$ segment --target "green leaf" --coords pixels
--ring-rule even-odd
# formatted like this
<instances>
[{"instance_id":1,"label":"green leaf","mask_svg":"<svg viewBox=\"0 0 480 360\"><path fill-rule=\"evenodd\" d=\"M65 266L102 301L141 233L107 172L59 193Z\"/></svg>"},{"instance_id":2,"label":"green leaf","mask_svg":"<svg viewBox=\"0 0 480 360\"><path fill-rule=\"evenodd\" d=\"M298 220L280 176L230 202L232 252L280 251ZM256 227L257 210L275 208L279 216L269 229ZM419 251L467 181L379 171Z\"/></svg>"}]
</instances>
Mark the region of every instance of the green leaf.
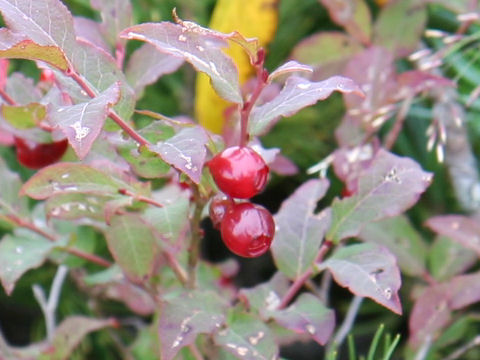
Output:
<instances>
[{"instance_id":1,"label":"green leaf","mask_svg":"<svg viewBox=\"0 0 480 360\"><path fill-rule=\"evenodd\" d=\"M9 123L14 127L18 129L27 129L36 127L46 116L46 109L45 105L35 102L27 105L15 106L4 104L2 104L1 109L1 113L5 120Z\"/></svg>"},{"instance_id":2,"label":"green leaf","mask_svg":"<svg viewBox=\"0 0 480 360\"><path fill-rule=\"evenodd\" d=\"M0 242L0 280L7 294L11 294L18 279L26 272L31 269L36 268L43 264L52 250L57 244L38 236L29 236L25 235L5 235Z\"/></svg>"},{"instance_id":3,"label":"green leaf","mask_svg":"<svg viewBox=\"0 0 480 360\"><path fill-rule=\"evenodd\" d=\"M270 360L278 357L279 350L271 334L269 329L263 322L248 314L244 313L233 313L227 321L227 327L214 336L215 343L232 354L238 359L249 360Z\"/></svg>"},{"instance_id":4,"label":"green leaf","mask_svg":"<svg viewBox=\"0 0 480 360\"><path fill-rule=\"evenodd\" d=\"M388 3L381 11L375 23L374 27L373 42L377 45L382 46L391 51L398 57L406 56L416 49L423 33L426 24L427 16L427 12L425 6L416 0L395 0Z\"/></svg>"},{"instance_id":5,"label":"green leaf","mask_svg":"<svg viewBox=\"0 0 480 360\"><path fill-rule=\"evenodd\" d=\"M159 249L156 244L156 240L151 230L143 220L136 214L126 214L113 216L111 220L111 225L105 232L108 246L115 260L129 278L136 282L144 282L152 275L159 252Z\"/></svg>"},{"instance_id":6,"label":"green leaf","mask_svg":"<svg viewBox=\"0 0 480 360\"><path fill-rule=\"evenodd\" d=\"M25 214L28 208L28 199L24 198L19 198L18 194L22 185L20 177L15 173L9 170L4 160L0 156L0 216L6 214Z\"/></svg>"},{"instance_id":7,"label":"green leaf","mask_svg":"<svg viewBox=\"0 0 480 360\"><path fill-rule=\"evenodd\" d=\"M103 196L90 194L87 196L82 193L63 193L65 194L52 195L45 203L45 211L48 218L57 218L65 220L75 220L83 218L88 218L100 221L105 220L104 209L108 202L116 198L113 196Z\"/></svg>"},{"instance_id":8,"label":"green leaf","mask_svg":"<svg viewBox=\"0 0 480 360\"><path fill-rule=\"evenodd\" d=\"M60 163L46 167L38 172L24 184L20 191L20 194L29 196L35 199L42 200L58 194L69 193L81 193L103 195L118 194L118 188L124 188L132 190L131 186L105 173L90 166L76 163Z\"/></svg>"}]
</instances>

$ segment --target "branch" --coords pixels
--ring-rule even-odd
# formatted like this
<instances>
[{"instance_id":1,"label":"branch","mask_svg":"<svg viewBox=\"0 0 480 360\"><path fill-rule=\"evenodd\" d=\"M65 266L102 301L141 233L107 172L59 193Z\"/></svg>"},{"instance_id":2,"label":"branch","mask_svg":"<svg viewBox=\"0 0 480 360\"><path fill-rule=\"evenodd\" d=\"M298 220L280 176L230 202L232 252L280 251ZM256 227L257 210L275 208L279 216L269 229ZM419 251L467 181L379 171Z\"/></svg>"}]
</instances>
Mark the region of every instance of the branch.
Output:
<instances>
[{"instance_id":1,"label":"branch","mask_svg":"<svg viewBox=\"0 0 480 360\"><path fill-rule=\"evenodd\" d=\"M47 301L45 293L40 285L36 284L33 285L33 292L36 299L39 304L44 315L46 324L47 338L49 341L52 340L55 331L56 325L56 311L61 291L62 286L68 272L68 268L64 265L60 265L57 270L56 274L53 281L48 299Z\"/></svg>"},{"instance_id":2,"label":"branch","mask_svg":"<svg viewBox=\"0 0 480 360\"><path fill-rule=\"evenodd\" d=\"M355 296L350 304L350 305L345 318L335 334L332 340L330 341L326 351L328 354L332 349L332 347L338 348L343 342L347 336L350 332L354 324L357 315L364 298L359 296Z\"/></svg>"},{"instance_id":3,"label":"branch","mask_svg":"<svg viewBox=\"0 0 480 360\"><path fill-rule=\"evenodd\" d=\"M136 194L133 192L129 190L125 189L119 189L118 191L120 194L132 197L135 200L149 204L153 205L157 207L162 207L164 206L160 203L151 198Z\"/></svg>"},{"instance_id":4,"label":"branch","mask_svg":"<svg viewBox=\"0 0 480 360\"><path fill-rule=\"evenodd\" d=\"M192 231L191 240L188 251L188 275L187 286L190 288L194 288L196 285L196 269L200 253L200 242L203 236L203 231L200 226L203 210L205 203L201 198L198 187L194 186L193 189L196 206L194 212L192 222Z\"/></svg>"},{"instance_id":5,"label":"branch","mask_svg":"<svg viewBox=\"0 0 480 360\"><path fill-rule=\"evenodd\" d=\"M313 274L313 269L311 268L307 270L294 281L282 299L278 307L279 310L285 308L295 296L305 283ZM322 244L320 248L316 258L315 263L320 263L325 255L329 250L332 246L334 244L330 241L325 240Z\"/></svg>"},{"instance_id":6,"label":"branch","mask_svg":"<svg viewBox=\"0 0 480 360\"><path fill-rule=\"evenodd\" d=\"M471 341L457 349L452 354L445 358L445 360L453 360L461 358L463 354L464 354L473 348L480 345L480 335L475 336Z\"/></svg>"}]
</instances>

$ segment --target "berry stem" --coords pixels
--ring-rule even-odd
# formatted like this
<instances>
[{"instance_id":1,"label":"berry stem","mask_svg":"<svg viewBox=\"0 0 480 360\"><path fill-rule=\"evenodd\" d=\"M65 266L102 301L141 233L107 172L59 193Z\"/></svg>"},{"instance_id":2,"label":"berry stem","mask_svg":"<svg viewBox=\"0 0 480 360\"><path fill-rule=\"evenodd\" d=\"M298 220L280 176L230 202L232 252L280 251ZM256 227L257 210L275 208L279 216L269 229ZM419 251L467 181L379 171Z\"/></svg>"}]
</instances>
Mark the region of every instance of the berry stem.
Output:
<instances>
[{"instance_id":1,"label":"berry stem","mask_svg":"<svg viewBox=\"0 0 480 360\"><path fill-rule=\"evenodd\" d=\"M110 108L108 112L108 116L120 126L127 134L141 145L151 145L148 140L144 138L139 134L124 120L112 109ZM98 95L95 92L86 82L81 75L76 72L73 68L69 68L66 72L66 75L72 78L85 92L89 97L94 98Z\"/></svg>"},{"instance_id":2,"label":"berry stem","mask_svg":"<svg viewBox=\"0 0 480 360\"><path fill-rule=\"evenodd\" d=\"M187 287L191 289L195 288L196 284L196 268L198 263L200 252L200 243L203 236L203 231L200 225L203 209L205 205L205 201L202 199L197 186L192 186L195 201L196 205L193 215L192 224L192 233L191 240L188 251L188 276Z\"/></svg>"},{"instance_id":3,"label":"berry stem","mask_svg":"<svg viewBox=\"0 0 480 360\"><path fill-rule=\"evenodd\" d=\"M56 236L45 231L29 221L21 218L15 215L7 215L8 219L10 220L18 226L28 229L36 233L52 242L56 242L57 240ZM84 259L90 262L94 263L103 267L109 267L113 264L111 262L98 256L94 254L88 253L76 248L59 247L59 249L70 254Z\"/></svg>"},{"instance_id":4,"label":"berry stem","mask_svg":"<svg viewBox=\"0 0 480 360\"><path fill-rule=\"evenodd\" d=\"M282 299L278 307L279 310L284 309L296 295L306 282L313 274L313 269L309 268L294 281ZM325 240L322 244L320 248L316 258L315 263L320 263L327 252L329 251L333 244L331 241Z\"/></svg>"},{"instance_id":5,"label":"berry stem","mask_svg":"<svg viewBox=\"0 0 480 360\"><path fill-rule=\"evenodd\" d=\"M265 53L262 47L258 52L258 61L254 65L256 69L257 78L257 82L256 87L251 96L244 104L240 112L241 129L240 140L240 145L241 147L245 146L248 141L248 122L250 114L263 89L267 85L268 73L264 67Z\"/></svg>"}]
</instances>

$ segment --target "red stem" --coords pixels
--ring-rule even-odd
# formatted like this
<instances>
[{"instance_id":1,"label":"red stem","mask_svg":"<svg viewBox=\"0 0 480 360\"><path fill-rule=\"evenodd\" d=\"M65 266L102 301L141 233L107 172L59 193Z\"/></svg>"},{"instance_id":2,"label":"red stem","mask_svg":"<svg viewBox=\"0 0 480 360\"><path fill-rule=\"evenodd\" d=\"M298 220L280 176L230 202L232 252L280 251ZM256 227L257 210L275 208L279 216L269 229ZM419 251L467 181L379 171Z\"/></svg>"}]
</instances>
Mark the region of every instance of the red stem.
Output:
<instances>
[{"instance_id":1,"label":"red stem","mask_svg":"<svg viewBox=\"0 0 480 360\"><path fill-rule=\"evenodd\" d=\"M294 281L282 299L278 307L279 310L284 309L296 295L298 292L313 274L313 270L314 269L310 268L307 270ZM320 263L325 255L329 251L333 244L331 241L325 240L321 246L318 253L316 258L315 263Z\"/></svg>"},{"instance_id":2,"label":"red stem","mask_svg":"<svg viewBox=\"0 0 480 360\"><path fill-rule=\"evenodd\" d=\"M132 197L133 198L138 201L153 205L157 207L163 207L163 205L153 199L146 197L145 196L136 194L126 189L120 189L117 191L121 194Z\"/></svg>"},{"instance_id":3,"label":"red stem","mask_svg":"<svg viewBox=\"0 0 480 360\"><path fill-rule=\"evenodd\" d=\"M150 145L149 141L144 138L139 134L124 120L112 109L109 109L108 116L114 121L131 137L141 145ZM86 93L90 98L94 98L98 95L94 91L84 80L76 71L71 68L66 71L66 75L72 78Z\"/></svg>"},{"instance_id":4,"label":"red stem","mask_svg":"<svg viewBox=\"0 0 480 360\"><path fill-rule=\"evenodd\" d=\"M8 105L15 106L17 105L16 101L5 92L5 90L0 88L0 96Z\"/></svg>"},{"instance_id":5,"label":"red stem","mask_svg":"<svg viewBox=\"0 0 480 360\"><path fill-rule=\"evenodd\" d=\"M268 73L263 67L264 63L264 54L263 49L259 49L259 60L255 66L257 74L257 84L255 89L248 101L245 102L242 109L240 113L241 129L240 142L240 146L245 146L248 140L248 122L250 114L263 89L267 85Z\"/></svg>"}]
</instances>

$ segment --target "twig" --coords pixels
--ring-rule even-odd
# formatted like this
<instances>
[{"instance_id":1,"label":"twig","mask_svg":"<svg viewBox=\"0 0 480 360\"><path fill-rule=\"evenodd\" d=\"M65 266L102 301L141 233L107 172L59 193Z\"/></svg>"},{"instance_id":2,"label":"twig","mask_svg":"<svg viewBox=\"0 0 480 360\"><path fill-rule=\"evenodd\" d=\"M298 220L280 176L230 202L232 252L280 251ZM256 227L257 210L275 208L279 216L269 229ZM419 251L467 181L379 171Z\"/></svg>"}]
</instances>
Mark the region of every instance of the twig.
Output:
<instances>
[{"instance_id":1,"label":"twig","mask_svg":"<svg viewBox=\"0 0 480 360\"><path fill-rule=\"evenodd\" d=\"M149 204L153 205L157 207L162 207L164 206L160 203L151 198L140 195L130 191L131 190L123 189L119 189L118 191L120 194L132 197L135 200Z\"/></svg>"},{"instance_id":2,"label":"twig","mask_svg":"<svg viewBox=\"0 0 480 360\"><path fill-rule=\"evenodd\" d=\"M305 283L313 274L313 269L309 268L294 281L282 299L277 309L284 309L290 302L295 296ZM322 244L320 248L316 258L315 263L321 262L323 258L333 244L331 241L325 240Z\"/></svg>"},{"instance_id":3,"label":"twig","mask_svg":"<svg viewBox=\"0 0 480 360\"><path fill-rule=\"evenodd\" d=\"M456 350L451 354L443 360L453 360L461 358L461 356L473 348L480 345L480 335L478 335L475 337L470 341Z\"/></svg>"},{"instance_id":4,"label":"twig","mask_svg":"<svg viewBox=\"0 0 480 360\"><path fill-rule=\"evenodd\" d=\"M385 140L384 147L388 150L392 148L396 141L403 127L408 111L412 105L413 97L409 96L403 101L399 111L397 114L395 122L391 130L387 135Z\"/></svg>"},{"instance_id":5,"label":"twig","mask_svg":"<svg viewBox=\"0 0 480 360\"><path fill-rule=\"evenodd\" d=\"M36 226L35 224L27 220L15 215L7 215L7 218L13 222L18 226L28 229L36 233L52 242L56 242L57 238L53 235ZM74 248L60 247L59 249L68 253L75 256L79 257L96 264L105 267L109 267L113 264L107 260L100 257L94 254L87 253L79 249Z\"/></svg>"},{"instance_id":6,"label":"twig","mask_svg":"<svg viewBox=\"0 0 480 360\"><path fill-rule=\"evenodd\" d=\"M175 257L167 251L165 254L166 257L172 270L175 274L177 278L183 285L187 285L189 277L186 272Z\"/></svg>"},{"instance_id":7,"label":"twig","mask_svg":"<svg viewBox=\"0 0 480 360\"><path fill-rule=\"evenodd\" d=\"M326 353L329 353L333 347L338 348L343 342L347 336L350 332L354 324L357 315L364 298L359 296L354 296L348 310L344 320L327 347Z\"/></svg>"},{"instance_id":8,"label":"twig","mask_svg":"<svg viewBox=\"0 0 480 360\"><path fill-rule=\"evenodd\" d=\"M13 106L17 105L16 101L11 97L6 92L4 89L0 88L0 97L9 105Z\"/></svg>"},{"instance_id":9,"label":"twig","mask_svg":"<svg viewBox=\"0 0 480 360\"><path fill-rule=\"evenodd\" d=\"M54 278L48 299L47 299L44 291L40 285L36 284L33 285L33 292L36 299L40 306L45 318L46 325L47 339L51 341L55 332L56 322L56 311L63 283L65 279L68 272L68 268L64 265L60 265L57 270L56 274Z\"/></svg>"},{"instance_id":10,"label":"twig","mask_svg":"<svg viewBox=\"0 0 480 360\"><path fill-rule=\"evenodd\" d=\"M144 138L138 133L126 122L112 109L109 109L108 116L114 121L131 137L141 145L151 145L149 141ZM74 69L70 68L66 71L66 75L72 78L85 92L89 97L94 98L98 96L93 89L87 84L81 75L77 73Z\"/></svg>"},{"instance_id":11,"label":"twig","mask_svg":"<svg viewBox=\"0 0 480 360\"><path fill-rule=\"evenodd\" d=\"M429 351L432 344L432 339L431 335L428 335L420 348L416 354L414 360L425 360L427 356Z\"/></svg>"},{"instance_id":12,"label":"twig","mask_svg":"<svg viewBox=\"0 0 480 360\"><path fill-rule=\"evenodd\" d=\"M191 352L195 359L196 360L204 360L204 358L203 356L196 345L197 344L192 344L188 346Z\"/></svg>"}]
</instances>

